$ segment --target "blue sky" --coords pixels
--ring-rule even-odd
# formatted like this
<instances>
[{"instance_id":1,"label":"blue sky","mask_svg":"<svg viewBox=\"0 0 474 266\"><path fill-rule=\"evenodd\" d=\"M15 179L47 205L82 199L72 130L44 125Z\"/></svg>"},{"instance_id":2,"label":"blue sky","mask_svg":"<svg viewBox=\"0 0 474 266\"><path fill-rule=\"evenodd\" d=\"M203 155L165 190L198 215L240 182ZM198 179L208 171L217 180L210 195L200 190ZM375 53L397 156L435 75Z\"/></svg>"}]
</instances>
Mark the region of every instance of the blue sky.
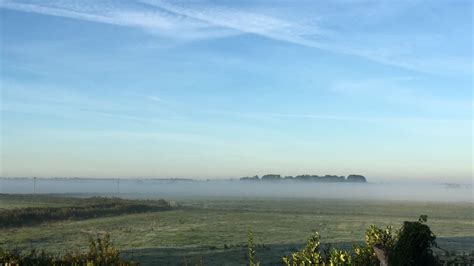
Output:
<instances>
[{"instance_id":1,"label":"blue sky","mask_svg":"<svg viewBox=\"0 0 474 266\"><path fill-rule=\"evenodd\" d=\"M152 1L16 1L2 0L1 5L1 176L169 177L221 178L270 173L292 174L363 174L374 180L425 180L470 182L472 178L472 14L472 1Z\"/></svg>"}]
</instances>

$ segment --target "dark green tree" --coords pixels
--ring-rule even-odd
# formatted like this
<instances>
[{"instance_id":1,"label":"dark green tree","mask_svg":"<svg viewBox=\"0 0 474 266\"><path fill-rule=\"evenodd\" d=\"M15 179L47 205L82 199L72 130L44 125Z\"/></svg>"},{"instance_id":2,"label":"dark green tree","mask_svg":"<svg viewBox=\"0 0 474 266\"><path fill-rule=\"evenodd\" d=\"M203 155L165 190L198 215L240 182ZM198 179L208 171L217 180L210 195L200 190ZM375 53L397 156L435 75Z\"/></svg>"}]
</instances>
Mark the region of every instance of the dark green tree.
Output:
<instances>
[{"instance_id":1,"label":"dark green tree","mask_svg":"<svg viewBox=\"0 0 474 266\"><path fill-rule=\"evenodd\" d=\"M436 243L436 237L425 223L427 220L427 215L421 215L419 221L413 222L405 221L398 235L398 240L388 254L389 264L394 266L427 265L435 265L439 264L433 252L432 248L437 246Z\"/></svg>"}]
</instances>

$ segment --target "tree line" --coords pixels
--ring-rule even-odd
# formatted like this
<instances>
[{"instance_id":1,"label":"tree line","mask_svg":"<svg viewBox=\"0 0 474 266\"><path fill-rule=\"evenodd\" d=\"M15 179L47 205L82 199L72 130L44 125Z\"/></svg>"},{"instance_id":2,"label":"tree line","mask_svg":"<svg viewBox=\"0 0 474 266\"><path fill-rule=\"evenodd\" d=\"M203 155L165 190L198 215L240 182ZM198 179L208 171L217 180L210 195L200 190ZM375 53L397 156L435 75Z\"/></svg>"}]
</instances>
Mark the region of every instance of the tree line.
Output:
<instances>
[{"instance_id":1,"label":"tree line","mask_svg":"<svg viewBox=\"0 0 474 266\"><path fill-rule=\"evenodd\" d=\"M327 175L322 176L316 175L312 175L304 174L306 175L288 176L282 176L278 174L267 174L260 177L257 175L250 177L243 177L239 180L248 181L272 181L293 180L300 181L323 182L354 182L363 183L367 182L366 177L362 175L352 174L347 176Z\"/></svg>"}]
</instances>

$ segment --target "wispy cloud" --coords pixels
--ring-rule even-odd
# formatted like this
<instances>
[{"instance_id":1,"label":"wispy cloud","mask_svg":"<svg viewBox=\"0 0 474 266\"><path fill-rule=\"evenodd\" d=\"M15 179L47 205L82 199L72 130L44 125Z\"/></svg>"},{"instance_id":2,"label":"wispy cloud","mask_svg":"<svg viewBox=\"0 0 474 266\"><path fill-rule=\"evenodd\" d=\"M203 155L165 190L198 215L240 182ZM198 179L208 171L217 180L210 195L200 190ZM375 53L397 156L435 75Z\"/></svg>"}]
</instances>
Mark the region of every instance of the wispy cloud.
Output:
<instances>
[{"instance_id":1,"label":"wispy cloud","mask_svg":"<svg viewBox=\"0 0 474 266\"><path fill-rule=\"evenodd\" d=\"M289 36L292 36L291 32L295 32L298 34L316 34L320 30L316 24L309 27L293 22L264 14L240 10L232 8L204 5L195 5L191 7L174 3L170 3L162 1L142 0L140 1L178 15L190 18L210 24L237 30L241 32L258 34L275 39L290 41Z\"/></svg>"},{"instance_id":2,"label":"wispy cloud","mask_svg":"<svg viewBox=\"0 0 474 266\"><path fill-rule=\"evenodd\" d=\"M241 11L229 8L201 6L194 6L190 8L184 5L172 4L158 0L143 0L141 1L164 9L177 14L212 24L237 30L246 33L253 33L273 39L329 51L336 53L359 56L380 63L418 71L438 73L443 72L472 73L472 63L470 58L437 54L436 58L430 57L420 57L421 50L416 48L420 45L420 36L425 36L421 43L428 44L440 41L438 36L425 35L422 31L416 34L387 36L386 34L379 34L365 35L365 39L378 44L376 47L369 42L351 38L353 33L337 31L324 27L319 23L302 24L298 19L278 19L271 16ZM374 11L365 15L365 19L374 17L375 9L383 13L379 5L368 9L363 7L361 12ZM391 7L401 9L400 12L406 12L403 7L410 8L414 7L403 2L399 6L390 5ZM338 20L331 22L337 24ZM314 16L322 15L318 13Z\"/></svg>"},{"instance_id":3,"label":"wispy cloud","mask_svg":"<svg viewBox=\"0 0 474 266\"><path fill-rule=\"evenodd\" d=\"M186 2L151 0L141 0L137 2L97 1L22 1L6 0L1 2L1 7L5 8L117 25L137 27L149 32L163 35L178 39L193 39L223 37L246 33L254 34L275 40L316 48L336 53L356 56L387 65L429 73L455 73L472 74L472 59L466 56L446 53L433 55L423 51L438 42L449 43L449 39L443 36L426 34L422 31L389 35L376 32L362 35L351 27L351 23L368 27L376 27L375 25L386 22L393 23L397 20L397 15L404 14L410 10L429 3L414 3L410 1L401 1L396 3L356 2L350 4L344 1L340 2L336 1L323 7L309 5L308 9L314 10L311 14L312 19L308 19L308 13L304 13L306 5L302 2L300 8L292 13L280 11L274 12L278 7L267 5L257 9L244 8L237 5L231 7L203 2Z\"/></svg>"},{"instance_id":4,"label":"wispy cloud","mask_svg":"<svg viewBox=\"0 0 474 266\"><path fill-rule=\"evenodd\" d=\"M148 32L169 36L178 39L193 39L222 37L234 35L239 33L226 28L216 26L212 26L201 21L176 15L165 10L149 6L146 8L135 3L126 4L122 4L112 1L98 1L94 2L70 1L57 1L29 2L4 0L0 3L0 7L10 9L26 12L38 13L47 15L71 18L80 20L117 25L122 26L137 27Z\"/></svg>"},{"instance_id":5,"label":"wispy cloud","mask_svg":"<svg viewBox=\"0 0 474 266\"><path fill-rule=\"evenodd\" d=\"M152 101L162 103L166 103L168 102L159 97L154 95L149 95L147 96L146 97L146 98Z\"/></svg>"}]
</instances>

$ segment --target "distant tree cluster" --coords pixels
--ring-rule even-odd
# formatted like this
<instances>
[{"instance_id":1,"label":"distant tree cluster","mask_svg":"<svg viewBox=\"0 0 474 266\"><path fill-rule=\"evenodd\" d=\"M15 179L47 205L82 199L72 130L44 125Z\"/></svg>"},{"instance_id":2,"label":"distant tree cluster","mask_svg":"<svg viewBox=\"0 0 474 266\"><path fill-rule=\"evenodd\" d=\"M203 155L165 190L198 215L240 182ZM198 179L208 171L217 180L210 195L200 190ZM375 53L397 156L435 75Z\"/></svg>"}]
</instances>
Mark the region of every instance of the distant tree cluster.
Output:
<instances>
[{"instance_id":1,"label":"distant tree cluster","mask_svg":"<svg viewBox=\"0 0 474 266\"><path fill-rule=\"evenodd\" d=\"M307 175L309 174L294 176L282 176L278 174L267 174L260 177L256 175L251 177L243 177L239 180L252 181L269 181L292 180L299 181L322 182L358 182L363 183L367 182L366 178L362 175L351 174L346 178L345 176L329 175L320 176L316 175Z\"/></svg>"}]
</instances>

